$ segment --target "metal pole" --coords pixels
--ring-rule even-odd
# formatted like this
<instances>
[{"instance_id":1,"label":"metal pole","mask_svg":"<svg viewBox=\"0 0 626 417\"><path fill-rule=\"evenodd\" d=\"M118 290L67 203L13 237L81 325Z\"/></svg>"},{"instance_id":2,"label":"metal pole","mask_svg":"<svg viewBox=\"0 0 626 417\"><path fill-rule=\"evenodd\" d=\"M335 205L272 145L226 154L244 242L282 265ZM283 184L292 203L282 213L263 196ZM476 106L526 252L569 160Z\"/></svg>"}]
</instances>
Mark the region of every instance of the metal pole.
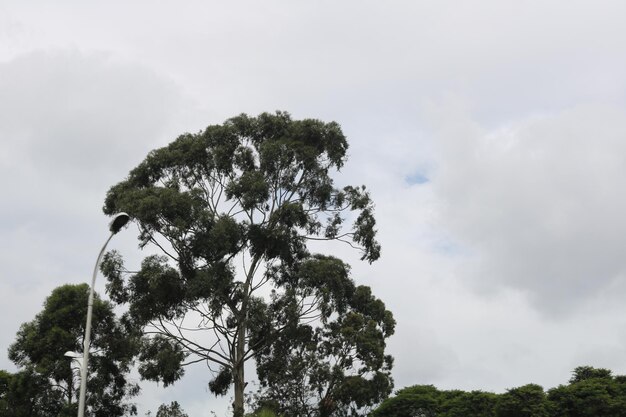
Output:
<instances>
[{"instance_id":1,"label":"metal pole","mask_svg":"<svg viewBox=\"0 0 626 417\"><path fill-rule=\"evenodd\" d=\"M100 261L109 242L116 232L113 231L103 246L99 254L94 268L88 301L88 306L83 348L83 357L81 369L80 390L79 398L78 417L84 417L88 364L92 316L93 308L93 304L95 281Z\"/></svg>"},{"instance_id":2,"label":"metal pole","mask_svg":"<svg viewBox=\"0 0 626 417\"><path fill-rule=\"evenodd\" d=\"M116 214L109 224L109 229L111 233L99 253L94 267L88 300L88 306L86 324L83 345L83 358L81 366L81 375L79 399L78 417L84 417L88 365L90 341L92 316L93 310L93 303L95 283L99 265L102 257L107 246L112 237L121 230L122 227L131 219L127 213L121 212Z\"/></svg>"}]
</instances>

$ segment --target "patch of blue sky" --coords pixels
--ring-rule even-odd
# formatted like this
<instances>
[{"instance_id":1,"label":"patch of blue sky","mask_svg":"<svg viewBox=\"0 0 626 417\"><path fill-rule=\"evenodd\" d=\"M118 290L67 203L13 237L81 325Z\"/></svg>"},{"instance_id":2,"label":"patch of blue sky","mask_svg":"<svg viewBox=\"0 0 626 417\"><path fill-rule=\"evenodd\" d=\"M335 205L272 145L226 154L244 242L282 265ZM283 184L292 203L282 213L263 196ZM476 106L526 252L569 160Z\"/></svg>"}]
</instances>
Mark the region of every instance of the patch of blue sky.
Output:
<instances>
[{"instance_id":1,"label":"patch of blue sky","mask_svg":"<svg viewBox=\"0 0 626 417\"><path fill-rule=\"evenodd\" d=\"M410 174L405 177L405 182L406 182L411 185L428 183L430 180L425 173L420 171L417 171L411 174Z\"/></svg>"},{"instance_id":2,"label":"patch of blue sky","mask_svg":"<svg viewBox=\"0 0 626 417\"><path fill-rule=\"evenodd\" d=\"M445 256L452 257L464 257L471 256L472 252L471 249L458 243L448 239L442 239L434 244L432 247L435 252Z\"/></svg>"},{"instance_id":3,"label":"patch of blue sky","mask_svg":"<svg viewBox=\"0 0 626 417\"><path fill-rule=\"evenodd\" d=\"M457 256L462 254L462 248L458 245L452 242L448 241L444 241L442 242L438 242L435 246L435 251L442 254L450 256Z\"/></svg>"}]
</instances>

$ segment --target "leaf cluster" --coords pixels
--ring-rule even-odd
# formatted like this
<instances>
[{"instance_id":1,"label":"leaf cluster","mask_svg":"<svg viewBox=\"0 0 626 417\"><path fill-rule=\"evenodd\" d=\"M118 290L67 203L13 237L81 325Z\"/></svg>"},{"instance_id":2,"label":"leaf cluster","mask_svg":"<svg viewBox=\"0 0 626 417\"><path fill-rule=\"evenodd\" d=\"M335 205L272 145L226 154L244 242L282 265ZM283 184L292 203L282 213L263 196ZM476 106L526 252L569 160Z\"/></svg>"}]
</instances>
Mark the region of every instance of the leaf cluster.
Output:
<instances>
[{"instance_id":1,"label":"leaf cluster","mask_svg":"<svg viewBox=\"0 0 626 417\"><path fill-rule=\"evenodd\" d=\"M168 405L164 404L160 405L156 413L156 417L188 417L188 415L183 411L181 406L177 401L173 401Z\"/></svg>"},{"instance_id":2,"label":"leaf cluster","mask_svg":"<svg viewBox=\"0 0 626 417\"><path fill-rule=\"evenodd\" d=\"M0 414L4 417L48 417L52 416L69 417L76 414L76 408L66 403L61 392L52 388L49 380L29 367L13 374L0 369Z\"/></svg>"}]
</instances>

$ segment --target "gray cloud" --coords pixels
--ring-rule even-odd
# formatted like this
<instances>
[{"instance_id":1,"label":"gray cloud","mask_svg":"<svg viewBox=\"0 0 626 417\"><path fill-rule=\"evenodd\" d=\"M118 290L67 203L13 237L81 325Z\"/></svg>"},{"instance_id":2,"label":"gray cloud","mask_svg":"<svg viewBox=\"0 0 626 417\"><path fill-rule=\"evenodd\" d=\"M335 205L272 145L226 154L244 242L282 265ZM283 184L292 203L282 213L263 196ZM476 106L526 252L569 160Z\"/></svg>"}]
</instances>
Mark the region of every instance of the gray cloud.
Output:
<instances>
[{"instance_id":1,"label":"gray cloud","mask_svg":"<svg viewBox=\"0 0 626 417\"><path fill-rule=\"evenodd\" d=\"M2 142L8 155L21 154L20 163L65 180L81 181L93 185L94 181L106 180L106 174L126 167L163 138L163 127L167 128L167 122L182 104L174 85L147 69L117 62L103 54L84 54L74 51L44 52L40 51L21 56L9 62L0 64L0 85L3 95L0 105L0 117Z\"/></svg>"},{"instance_id":2,"label":"gray cloud","mask_svg":"<svg viewBox=\"0 0 626 417\"><path fill-rule=\"evenodd\" d=\"M357 282L369 285L397 316L398 330L389 347L397 362L395 375L398 386L422 382L453 388L500 390L532 381L549 387L566 381L572 368L584 362L626 372L619 359L626 279L620 255L625 229L621 216L626 204L619 191L624 179L626 38L622 20L626 7L622 1L513 2L395 2L394 7L371 1L297 3L274 0L215 4L197 1L175 3L133 2L38 4L5 1L0 15L0 184L4 193L0 207L0 262L4 263L0 285L0 349L6 349L20 323L32 318L51 289L64 282L84 282L89 275L107 223L100 209L107 188L124 177L151 149L163 145L185 131L194 131L237 114L285 109L297 116L339 121L350 141L350 160L339 177L339 183L367 184L376 202L383 258L371 266L358 261L358 255L343 247L322 248L350 261ZM141 408L155 410L160 402L180 400L192 416L222 411L206 389L206 370L198 368L171 390L145 384ZM133 263L139 260L133 229L113 241ZM0 367L11 367L1 356Z\"/></svg>"},{"instance_id":3,"label":"gray cloud","mask_svg":"<svg viewBox=\"0 0 626 417\"><path fill-rule=\"evenodd\" d=\"M484 288L510 285L526 291L541 310L564 313L575 311L578 304L594 298L600 290L624 273L626 266L621 251L626 241L626 225L623 221L626 200L619 191L626 176L626 167L624 163L626 126L623 107L590 105L577 107L558 113L530 119L515 125L491 131L462 116L441 119L442 129L435 135L441 146L441 157L433 181L433 190L440 199L442 227L446 228L475 255L478 262L472 276L477 286Z\"/></svg>"},{"instance_id":4,"label":"gray cloud","mask_svg":"<svg viewBox=\"0 0 626 417\"><path fill-rule=\"evenodd\" d=\"M0 345L4 350L10 344L19 325L33 318L51 289L63 283L87 281L98 248L104 236L106 223L100 210L106 189L125 175L129 168L160 140L183 102L171 82L140 66L118 63L102 55L63 51L33 52L0 64L0 187L3 193L0 209L0 261L3 265L0 296L1 313L3 329ZM7 361L2 357L2 367Z\"/></svg>"}]
</instances>

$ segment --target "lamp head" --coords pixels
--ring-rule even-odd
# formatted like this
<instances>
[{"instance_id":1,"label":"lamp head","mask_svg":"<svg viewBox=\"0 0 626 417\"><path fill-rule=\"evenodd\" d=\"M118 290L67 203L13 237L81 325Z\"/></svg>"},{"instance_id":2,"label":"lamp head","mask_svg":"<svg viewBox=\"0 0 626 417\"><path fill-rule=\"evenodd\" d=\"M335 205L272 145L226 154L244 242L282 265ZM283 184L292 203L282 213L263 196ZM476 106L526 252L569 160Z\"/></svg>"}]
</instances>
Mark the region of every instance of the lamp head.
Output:
<instances>
[{"instance_id":1,"label":"lamp head","mask_svg":"<svg viewBox=\"0 0 626 417\"><path fill-rule=\"evenodd\" d=\"M109 226L109 230L114 234L118 233L121 229L121 228L127 224L130 219L130 217L127 213L122 212L118 213L117 213L110 223Z\"/></svg>"}]
</instances>

